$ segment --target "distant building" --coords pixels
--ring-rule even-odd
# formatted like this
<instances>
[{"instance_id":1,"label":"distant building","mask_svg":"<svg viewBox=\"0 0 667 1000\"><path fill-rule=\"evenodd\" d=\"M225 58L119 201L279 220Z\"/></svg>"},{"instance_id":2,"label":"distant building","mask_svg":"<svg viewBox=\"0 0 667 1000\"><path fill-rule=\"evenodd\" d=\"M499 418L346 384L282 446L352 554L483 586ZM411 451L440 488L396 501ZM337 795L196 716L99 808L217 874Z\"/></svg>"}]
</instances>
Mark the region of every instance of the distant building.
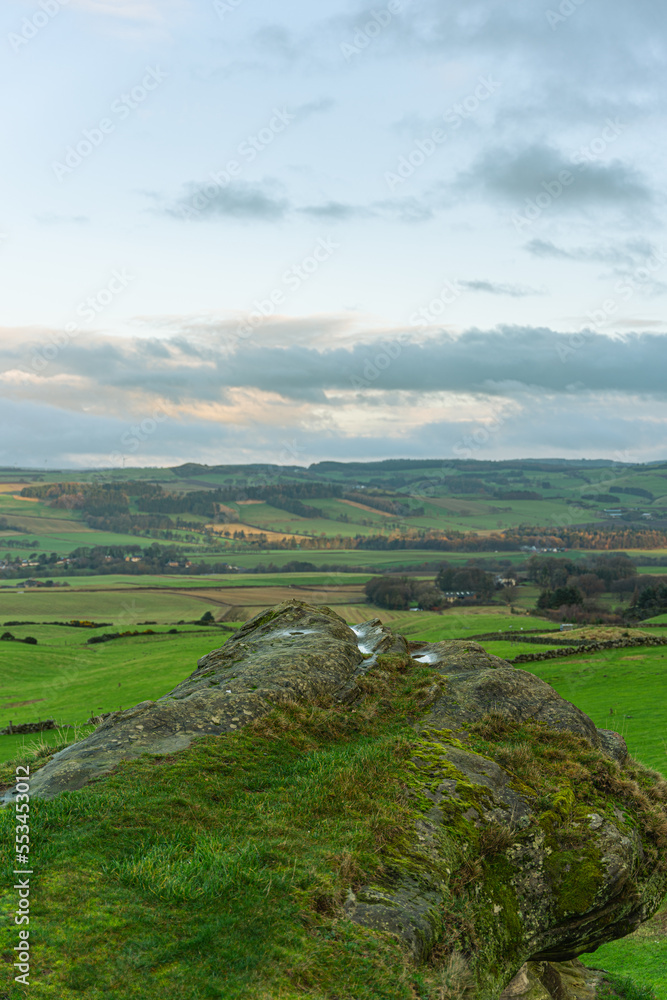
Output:
<instances>
[{"instance_id":1,"label":"distant building","mask_svg":"<svg viewBox=\"0 0 667 1000\"><path fill-rule=\"evenodd\" d=\"M447 592L443 592L443 596L450 604L458 600L468 598L474 598L478 595L473 591L460 591L456 592L451 591Z\"/></svg>"}]
</instances>

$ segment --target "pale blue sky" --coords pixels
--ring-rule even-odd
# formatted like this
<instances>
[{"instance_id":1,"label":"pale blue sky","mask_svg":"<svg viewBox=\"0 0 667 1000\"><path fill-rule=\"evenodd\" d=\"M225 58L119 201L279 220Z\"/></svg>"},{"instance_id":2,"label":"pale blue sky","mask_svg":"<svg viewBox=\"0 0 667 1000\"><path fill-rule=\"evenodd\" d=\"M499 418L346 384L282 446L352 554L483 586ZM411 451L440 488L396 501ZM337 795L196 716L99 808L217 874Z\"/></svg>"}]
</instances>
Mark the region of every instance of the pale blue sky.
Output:
<instances>
[{"instance_id":1,"label":"pale blue sky","mask_svg":"<svg viewBox=\"0 0 667 1000\"><path fill-rule=\"evenodd\" d=\"M665 405L656 374L664 356L667 243L664 239L665 23L658 0L548 4L477 0L464 4L400 0L364 7L356 3L252 0L5 0L0 10L1 78L4 101L0 262L0 376L2 417L14 427L0 448L1 464L110 465L121 455L130 464L272 460L284 453L304 462L331 457L455 456L463 450L481 458L531 455L665 457ZM168 416L130 454L128 427L150 422L157 407Z\"/></svg>"}]
</instances>

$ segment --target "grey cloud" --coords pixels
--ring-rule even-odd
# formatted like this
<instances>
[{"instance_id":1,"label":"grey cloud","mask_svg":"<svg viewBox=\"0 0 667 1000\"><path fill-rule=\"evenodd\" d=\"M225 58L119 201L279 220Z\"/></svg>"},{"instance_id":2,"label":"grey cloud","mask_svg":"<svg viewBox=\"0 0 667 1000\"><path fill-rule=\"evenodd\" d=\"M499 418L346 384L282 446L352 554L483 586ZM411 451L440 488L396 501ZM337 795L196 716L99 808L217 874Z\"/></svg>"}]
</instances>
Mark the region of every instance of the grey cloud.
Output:
<instances>
[{"instance_id":1,"label":"grey cloud","mask_svg":"<svg viewBox=\"0 0 667 1000\"><path fill-rule=\"evenodd\" d=\"M190 345L190 363L185 369L179 361L180 341L160 340L170 356L147 354L146 341L122 341L117 337L69 346L52 364L48 373L87 377L91 388L80 391L95 393L95 387L124 392L150 394L175 401L224 399L227 391L235 387L253 388L294 399L322 402L329 391L407 392L462 392L493 396L548 392L568 393L576 382L588 393L640 394L665 398L664 368L667 355L667 334L636 332L615 339L589 331L563 335L547 328L503 327L488 331L472 329L457 337L442 333L425 340L406 330L386 331L386 339L357 337L353 347L317 348L289 341L285 327L281 346L274 346L261 326L251 338L237 341L234 323L222 324L217 335ZM303 340L306 332L303 322L291 339ZM313 336L318 336L318 320L310 320ZM4 367L16 367L13 354ZM47 391L40 385L34 392Z\"/></svg>"},{"instance_id":2,"label":"grey cloud","mask_svg":"<svg viewBox=\"0 0 667 1000\"><path fill-rule=\"evenodd\" d=\"M331 98L321 98L321 99L308 102L296 107L295 112L296 117L300 120L308 116L325 113L333 108L337 103Z\"/></svg>"},{"instance_id":3,"label":"grey cloud","mask_svg":"<svg viewBox=\"0 0 667 1000\"><path fill-rule=\"evenodd\" d=\"M663 270L667 265L667 252L646 239L633 239L614 245L579 247L565 249L548 240L532 239L524 248L535 257L548 258L588 263L605 263L612 269L601 277L615 277L633 289L640 288L643 295L652 298L664 295L667 291L667 283L656 276L656 272Z\"/></svg>"},{"instance_id":4,"label":"grey cloud","mask_svg":"<svg viewBox=\"0 0 667 1000\"><path fill-rule=\"evenodd\" d=\"M195 219L230 218L245 221L277 222L293 212L312 218L330 221L346 221L356 219L386 218L405 223L417 223L427 221L435 216L431 206L416 198L385 199L367 206L350 204L331 199L321 203L297 207L282 193L282 188L274 181L257 184L238 181L225 186L203 182L190 182L185 185L185 193L175 201L159 210L173 218L185 221ZM155 193L144 192L159 204L161 200Z\"/></svg>"},{"instance_id":5,"label":"grey cloud","mask_svg":"<svg viewBox=\"0 0 667 1000\"><path fill-rule=\"evenodd\" d=\"M434 207L425 200L414 197L407 197L380 201L376 203L378 210L387 217L406 224L411 224L427 222L435 217Z\"/></svg>"},{"instance_id":6,"label":"grey cloud","mask_svg":"<svg viewBox=\"0 0 667 1000\"><path fill-rule=\"evenodd\" d=\"M335 201L330 201L319 205L307 206L298 210L304 214L316 218L343 221L352 218L368 217L376 214L373 210L359 206L348 205Z\"/></svg>"},{"instance_id":7,"label":"grey cloud","mask_svg":"<svg viewBox=\"0 0 667 1000\"><path fill-rule=\"evenodd\" d=\"M419 392L456 391L495 395L527 389L566 392L574 381L582 382L589 392L620 392L665 395L663 371L667 350L667 336L639 333L615 340L590 332L574 335L557 334L547 329L506 327L491 331L471 330L456 338L444 334L423 343L400 343L388 335L386 343L357 344L352 350L313 351L305 348L255 349L247 345L230 360L226 376L232 384L245 384L290 395L298 385L325 389L348 389L358 384L371 391L413 390ZM287 374L276 379L276 369Z\"/></svg>"},{"instance_id":8,"label":"grey cloud","mask_svg":"<svg viewBox=\"0 0 667 1000\"><path fill-rule=\"evenodd\" d=\"M275 221L282 219L288 210L290 204L286 198L275 193L276 184L261 184L239 181L235 181L226 186L211 182L191 182L186 185L184 194L163 210L170 216L180 219L204 219L225 217L240 220Z\"/></svg>"},{"instance_id":9,"label":"grey cloud","mask_svg":"<svg viewBox=\"0 0 667 1000\"><path fill-rule=\"evenodd\" d=\"M552 185L554 207L559 211L597 205L637 209L650 205L654 198L648 184L635 169L617 160L606 163L574 163L554 147L539 142L520 148L487 148L467 170L460 173L453 186L457 190L504 200L522 207L523 199L533 199L545 193L545 185ZM565 185L560 182L565 172L572 179Z\"/></svg>"},{"instance_id":10,"label":"grey cloud","mask_svg":"<svg viewBox=\"0 0 667 1000\"><path fill-rule=\"evenodd\" d=\"M139 446L131 428L140 418L125 419L69 412L43 403L0 401L0 423L14 429L0 444L0 463L7 466L42 467L47 458L50 468L85 468L118 465L118 453L125 456L126 466L173 465L186 461L219 462L278 462L282 464L302 464L325 459L368 459L410 457L472 458L551 457L617 457L620 451L626 461L665 460L663 425L667 416L638 414L630 406L626 415L617 400L576 399L545 396L538 411L526 399L530 420L524 408L483 421L426 422L395 437L364 432L363 424L352 438L333 427L312 429L302 424L282 426L226 424L194 419L164 420ZM581 423L586 422L586 439L582 442Z\"/></svg>"},{"instance_id":11,"label":"grey cloud","mask_svg":"<svg viewBox=\"0 0 667 1000\"><path fill-rule=\"evenodd\" d=\"M462 280L457 283L471 291L482 292L502 296L521 298L539 295L544 295L543 291L526 286L506 283L497 283L486 280Z\"/></svg>"},{"instance_id":12,"label":"grey cloud","mask_svg":"<svg viewBox=\"0 0 667 1000\"><path fill-rule=\"evenodd\" d=\"M542 258L562 259L585 262L598 262L615 265L639 266L661 253L661 249L656 245L647 239L631 239L614 245L562 248L551 241L536 238L531 240L526 244L525 248L531 255Z\"/></svg>"}]
</instances>

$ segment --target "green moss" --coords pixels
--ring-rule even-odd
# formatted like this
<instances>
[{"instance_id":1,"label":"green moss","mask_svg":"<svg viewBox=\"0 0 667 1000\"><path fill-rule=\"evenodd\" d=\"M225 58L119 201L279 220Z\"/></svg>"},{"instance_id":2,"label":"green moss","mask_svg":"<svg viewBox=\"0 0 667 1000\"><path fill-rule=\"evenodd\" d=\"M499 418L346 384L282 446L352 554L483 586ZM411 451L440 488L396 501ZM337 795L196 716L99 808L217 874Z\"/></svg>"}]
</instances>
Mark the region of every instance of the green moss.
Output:
<instances>
[{"instance_id":1,"label":"green moss","mask_svg":"<svg viewBox=\"0 0 667 1000\"><path fill-rule=\"evenodd\" d=\"M552 848L552 853L545 859L545 870L550 880L552 892L557 902L557 916L561 918L574 913L582 914L593 908L597 895L605 882L601 853L594 843L583 843L579 849L564 850L563 845L554 840L547 840L547 846Z\"/></svg>"}]
</instances>

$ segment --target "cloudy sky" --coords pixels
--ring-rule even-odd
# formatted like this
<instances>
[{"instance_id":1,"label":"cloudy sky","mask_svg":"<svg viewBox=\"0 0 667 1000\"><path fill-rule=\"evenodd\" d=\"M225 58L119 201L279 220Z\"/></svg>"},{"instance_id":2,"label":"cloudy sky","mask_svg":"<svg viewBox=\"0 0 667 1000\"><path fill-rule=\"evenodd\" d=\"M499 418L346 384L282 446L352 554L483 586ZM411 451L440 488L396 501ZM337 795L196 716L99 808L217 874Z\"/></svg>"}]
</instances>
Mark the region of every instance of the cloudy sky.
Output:
<instances>
[{"instance_id":1,"label":"cloudy sky","mask_svg":"<svg viewBox=\"0 0 667 1000\"><path fill-rule=\"evenodd\" d=\"M659 0L533 0L382 0L370 7L343 0L5 0L0 9L4 106L3 202L0 217L0 465L51 467L175 464L182 461L307 463L323 459L410 457L606 457L635 462L667 458L664 370L667 295L665 66L666 21Z\"/></svg>"}]
</instances>

